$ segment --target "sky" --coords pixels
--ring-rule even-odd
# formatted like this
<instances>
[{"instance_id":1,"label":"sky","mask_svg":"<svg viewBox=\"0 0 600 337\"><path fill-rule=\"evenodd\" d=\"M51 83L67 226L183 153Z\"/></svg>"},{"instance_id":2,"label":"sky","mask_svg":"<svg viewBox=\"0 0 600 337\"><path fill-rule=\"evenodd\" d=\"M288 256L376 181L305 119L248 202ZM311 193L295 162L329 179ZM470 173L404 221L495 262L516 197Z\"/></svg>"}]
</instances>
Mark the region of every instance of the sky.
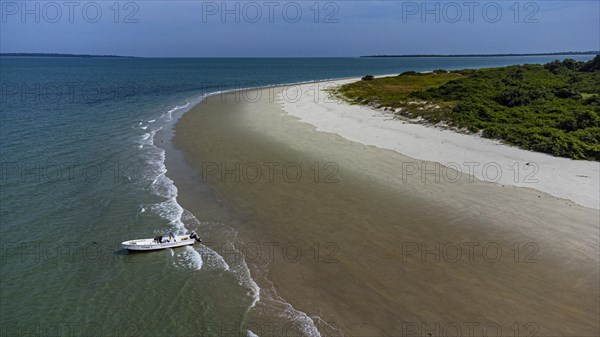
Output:
<instances>
[{"instance_id":1,"label":"sky","mask_svg":"<svg viewBox=\"0 0 600 337\"><path fill-rule=\"evenodd\" d=\"M29 52L120 55L155 57L328 57L382 54L453 54L526 53L600 50L600 1L468 1L249 1L161 1L76 1L12 1L0 0L0 52Z\"/></svg>"}]
</instances>

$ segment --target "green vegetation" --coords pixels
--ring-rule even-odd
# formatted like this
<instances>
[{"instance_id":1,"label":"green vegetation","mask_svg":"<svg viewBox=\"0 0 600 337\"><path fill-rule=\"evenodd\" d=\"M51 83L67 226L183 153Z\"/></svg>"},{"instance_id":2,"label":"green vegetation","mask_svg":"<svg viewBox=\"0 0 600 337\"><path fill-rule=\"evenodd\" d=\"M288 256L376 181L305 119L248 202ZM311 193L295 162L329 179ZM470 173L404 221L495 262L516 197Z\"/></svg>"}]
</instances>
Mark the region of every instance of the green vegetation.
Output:
<instances>
[{"instance_id":1,"label":"green vegetation","mask_svg":"<svg viewBox=\"0 0 600 337\"><path fill-rule=\"evenodd\" d=\"M450 127L470 132L481 132L482 136L497 139L522 148L570 158L600 161L600 54L587 63L572 60L556 61L543 65L524 65L485 69L470 69L455 71L436 70L432 73L406 72L394 77L378 78L368 81L361 81L345 85L336 90L337 94L352 103L370 105L392 111L399 117L420 118L430 123L444 122Z\"/></svg>"}]
</instances>

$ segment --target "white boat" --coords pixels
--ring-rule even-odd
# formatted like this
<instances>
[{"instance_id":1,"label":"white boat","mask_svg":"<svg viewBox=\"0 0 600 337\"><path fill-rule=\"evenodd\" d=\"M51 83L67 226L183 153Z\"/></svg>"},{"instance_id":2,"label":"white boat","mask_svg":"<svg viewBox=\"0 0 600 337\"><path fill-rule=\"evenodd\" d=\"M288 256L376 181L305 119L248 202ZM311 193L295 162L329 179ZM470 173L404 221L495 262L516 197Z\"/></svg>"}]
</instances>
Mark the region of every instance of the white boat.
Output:
<instances>
[{"instance_id":1,"label":"white boat","mask_svg":"<svg viewBox=\"0 0 600 337\"><path fill-rule=\"evenodd\" d=\"M201 242L201 240L194 231L192 233L184 235L174 235L172 232L167 235L161 235L154 238L146 239L139 239L126 241L122 242L122 248L132 251L147 251L178 247L189 245L193 245L196 241Z\"/></svg>"}]
</instances>

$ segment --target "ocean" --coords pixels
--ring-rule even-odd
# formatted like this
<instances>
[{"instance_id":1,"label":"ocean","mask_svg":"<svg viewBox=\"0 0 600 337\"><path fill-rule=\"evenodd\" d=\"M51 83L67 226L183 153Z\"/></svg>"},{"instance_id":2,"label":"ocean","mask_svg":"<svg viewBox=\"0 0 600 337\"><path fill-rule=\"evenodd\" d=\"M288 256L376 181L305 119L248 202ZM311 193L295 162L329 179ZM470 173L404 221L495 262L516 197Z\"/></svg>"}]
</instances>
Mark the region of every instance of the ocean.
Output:
<instances>
[{"instance_id":1,"label":"ocean","mask_svg":"<svg viewBox=\"0 0 600 337\"><path fill-rule=\"evenodd\" d=\"M264 304L261 296L276 290L259 288L242 251L238 250L235 223L206 221L206 216L185 211L177 202L177 187L169 177L165 148L155 137L157 133L171 130L179 117L209 94L236 89L337 78L398 73L409 70L455 69L549 62L557 58L550 56L525 57L414 58L357 58L189 59L0 57L0 318L0 336L266 336L275 335L304 336L337 335L336 327L292 307L282 298ZM219 250L209 244L150 253L128 253L119 246L124 240L153 237L171 231L185 233L193 230L219 244ZM589 60L593 56L571 56L578 60Z\"/></svg>"}]
</instances>

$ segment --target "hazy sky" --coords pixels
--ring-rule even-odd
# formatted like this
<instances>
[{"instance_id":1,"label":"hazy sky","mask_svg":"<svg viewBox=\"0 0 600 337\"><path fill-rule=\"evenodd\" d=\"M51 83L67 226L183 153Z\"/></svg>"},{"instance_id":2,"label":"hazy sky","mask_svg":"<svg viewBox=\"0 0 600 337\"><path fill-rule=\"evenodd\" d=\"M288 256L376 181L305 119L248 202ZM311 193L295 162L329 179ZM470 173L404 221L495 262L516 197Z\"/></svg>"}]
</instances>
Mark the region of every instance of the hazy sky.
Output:
<instances>
[{"instance_id":1,"label":"hazy sky","mask_svg":"<svg viewBox=\"0 0 600 337\"><path fill-rule=\"evenodd\" d=\"M0 52L34 52L108 54L143 56L225 56L232 57L255 56L355 56L369 54L406 54L427 53L452 54L475 53L515 53L596 50L600 49L600 1L450 1L241 1L120 1L116 7L115 1L1 1Z\"/></svg>"}]
</instances>

